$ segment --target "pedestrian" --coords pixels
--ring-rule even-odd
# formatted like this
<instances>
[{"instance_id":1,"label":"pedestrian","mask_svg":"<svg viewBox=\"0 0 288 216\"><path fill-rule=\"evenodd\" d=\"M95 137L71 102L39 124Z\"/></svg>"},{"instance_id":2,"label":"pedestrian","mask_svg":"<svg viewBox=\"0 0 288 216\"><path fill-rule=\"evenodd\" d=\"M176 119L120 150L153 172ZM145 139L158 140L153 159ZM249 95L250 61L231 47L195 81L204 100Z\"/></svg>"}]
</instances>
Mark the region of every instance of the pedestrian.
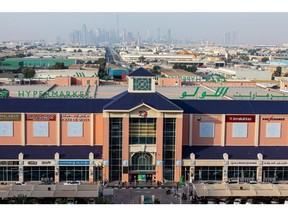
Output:
<instances>
[{"instance_id":1,"label":"pedestrian","mask_svg":"<svg viewBox=\"0 0 288 216\"><path fill-rule=\"evenodd\" d=\"M178 182L176 186L176 190L178 193Z\"/></svg>"}]
</instances>

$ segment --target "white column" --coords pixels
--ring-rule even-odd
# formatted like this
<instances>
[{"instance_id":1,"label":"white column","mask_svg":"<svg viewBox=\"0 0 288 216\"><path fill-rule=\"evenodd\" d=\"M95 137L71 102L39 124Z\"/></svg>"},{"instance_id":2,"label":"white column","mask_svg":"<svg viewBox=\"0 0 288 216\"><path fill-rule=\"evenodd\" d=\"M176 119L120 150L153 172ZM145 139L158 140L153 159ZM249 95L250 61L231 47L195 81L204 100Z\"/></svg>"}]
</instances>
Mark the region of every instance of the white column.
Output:
<instances>
[{"instance_id":1,"label":"white column","mask_svg":"<svg viewBox=\"0 0 288 216\"><path fill-rule=\"evenodd\" d=\"M192 146L193 130L193 114L190 114L189 125L189 146Z\"/></svg>"},{"instance_id":2,"label":"white column","mask_svg":"<svg viewBox=\"0 0 288 216\"><path fill-rule=\"evenodd\" d=\"M259 146L259 130L260 120L259 115L256 115L255 118L255 135L254 146L257 146L255 147Z\"/></svg>"},{"instance_id":3,"label":"white column","mask_svg":"<svg viewBox=\"0 0 288 216\"><path fill-rule=\"evenodd\" d=\"M225 114L222 115L222 120L221 135L221 146L225 146L225 143L226 129Z\"/></svg>"}]
</instances>

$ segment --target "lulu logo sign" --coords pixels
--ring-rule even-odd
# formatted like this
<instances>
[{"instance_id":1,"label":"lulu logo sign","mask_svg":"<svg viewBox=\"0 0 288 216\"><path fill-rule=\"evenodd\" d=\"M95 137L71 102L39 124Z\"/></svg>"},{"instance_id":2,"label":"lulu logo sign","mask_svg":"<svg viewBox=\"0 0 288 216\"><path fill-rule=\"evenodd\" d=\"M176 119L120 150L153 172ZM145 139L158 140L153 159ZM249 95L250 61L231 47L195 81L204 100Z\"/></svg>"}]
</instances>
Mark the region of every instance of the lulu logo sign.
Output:
<instances>
[{"instance_id":1,"label":"lulu logo sign","mask_svg":"<svg viewBox=\"0 0 288 216\"><path fill-rule=\"evenodd\" d=\"M140 112L139 110L139 116L146 118L148 114L147 111L145 111L141 110Z\"/></svg>"}]
</instances>

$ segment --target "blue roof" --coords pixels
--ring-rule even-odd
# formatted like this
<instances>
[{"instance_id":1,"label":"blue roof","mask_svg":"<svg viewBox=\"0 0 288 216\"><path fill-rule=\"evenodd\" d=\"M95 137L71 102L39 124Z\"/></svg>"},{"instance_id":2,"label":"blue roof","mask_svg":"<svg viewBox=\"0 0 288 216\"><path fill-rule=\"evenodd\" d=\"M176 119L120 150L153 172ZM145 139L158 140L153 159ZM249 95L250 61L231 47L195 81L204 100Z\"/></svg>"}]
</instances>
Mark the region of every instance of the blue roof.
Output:
<instances>
[{"instance_id":1,"label":"blue roof","mask_svg":"<svg viewBox=\"0 0 288 216\"><path fill-rule=\"evenodd\" d=\"M136 69L136 70L131 72L128 74L126 75L129 76L131 77L132 76L149 77L154 77L156 76L152 73L142 68L138 68L140 69Z\"/></svg>"},{"instance_id":2,"label":"blue roof","mask_svg":"<svg viewBox=\"0 0 288 216\"><path fill-rule=\"evenodd\" d=\"M266 101L237 100L187 100L173 99L170 101L183 109L184 113L207 114L288 114L288 101Z\"/></svg>"},{"instance_id":3,"label":"blue roof","mask_svg":"<svg viewBox=\"0 0 288 216\"><path fill-rule=\"evenodd\" d=\"M94 153L94 159L102 159L102 146L17 146L5 145L1 145L0 148L0 158L3 159L14 159L18 160L18 156L19 152L24 154L24 159L54 159L55 154L57 151L60 155L60 159L89 159L89 154L90 152Z\"/></svg>"},{"instance_id":4,"label":"blue roof","mask_svg":"<svg viewBox=\"0 0 288 216\"><path fill-rule=\"evenodd\" d=\"M130 93L126 91L114 97L112 101L105 106L104 105L104 110L129 110L142 104L145 104L158 110L165 110L182 111L182 109L176 105L174 104L168 99L162 95L156 92L157 93Z\"/></svg>"},{"instance_id":5,"label":"blue roof","mask_svg":"<svg viewBox=\"0 0 288 216\"><path fill-rule=\"evenodd\" d=\"M288 148L284 146L262 146L258 147L250 146L227 146L223 147L219 146L182 146L182 159L190 159L190 153L194 153L196 159L223 159L223 154L226 153L229 155L229 159L244 159L257 160L257 154L259 153L263 154L263 159L288 160Z\"/></svg>"},{"instance_id":6,"label":"blue roof","mask_svg":"<svg viewBox=\"0 0 288 216\"><path fill-rule=\"evenodd\" d=\"M111 101L111 99L52 99L46 98L48 99L28 98L9 98L7 99L0 99L0 112L27 112L27 113L31 112L52 113L102 113L104 105Z\"/></svg>"}]
</instances>

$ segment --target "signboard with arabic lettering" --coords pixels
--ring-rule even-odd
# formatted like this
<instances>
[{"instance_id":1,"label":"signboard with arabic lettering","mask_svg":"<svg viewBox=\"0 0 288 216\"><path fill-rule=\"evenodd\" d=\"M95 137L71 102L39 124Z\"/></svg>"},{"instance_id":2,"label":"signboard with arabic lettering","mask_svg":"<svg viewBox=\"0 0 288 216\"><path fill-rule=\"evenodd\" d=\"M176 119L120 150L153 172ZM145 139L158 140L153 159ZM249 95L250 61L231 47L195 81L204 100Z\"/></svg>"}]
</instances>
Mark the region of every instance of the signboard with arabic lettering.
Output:
<instances>
[{"instance_id":1,"label":"signboard with arabic lettering","mask_svg":"<svg viewBox=\"0 0 288 216\"><path fill-rule=\"evenodd\" d=\"M215 98L224 97L227 93L229 89L229 87L218 87L214 93L213 94L209 94L205 91L203 91L199 96L198 94L200 87L197 87L194 92L195 93L190 94L189 95L186 91L182 93L182 95L178 98L182 99L186 99L188 97L193 97L197 98L198 97L200 99L205 99L206 97L210 97Z\"/></svg>"},{"instance_id":2,"label":"signboard with arabic lettering","mask_svg":"<svg viewBox=\"0 0 288 216\"><path fill-rule=\"evenodd\" d=\"M21 121L21 114L0 114L0 121Z\"/></svg>"}]
</instances>

